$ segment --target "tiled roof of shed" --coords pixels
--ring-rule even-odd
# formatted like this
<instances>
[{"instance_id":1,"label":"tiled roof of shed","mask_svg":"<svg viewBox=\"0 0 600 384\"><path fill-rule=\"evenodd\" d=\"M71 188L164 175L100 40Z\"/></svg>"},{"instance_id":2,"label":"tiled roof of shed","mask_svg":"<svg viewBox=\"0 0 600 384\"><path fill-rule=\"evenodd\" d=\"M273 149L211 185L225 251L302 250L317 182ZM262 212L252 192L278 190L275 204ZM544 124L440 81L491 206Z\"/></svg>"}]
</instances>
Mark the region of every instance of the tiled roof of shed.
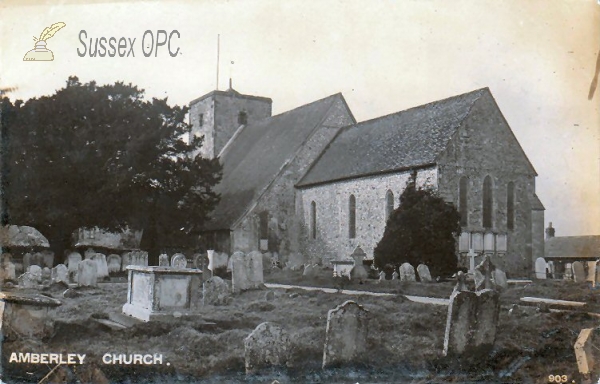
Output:
<instances>
[{"instance_id":1,"label":"tiled roof of shed","mask_svg":"<svg viewBox=\"0 0 600 384\"><path fill-rule=\"evenodd\" d=\"M297 185L300 187L365 176L425 166L434 164L438 156L446 147L450 139L468 115L474 103L485 93L490 93L489 88L484 88L364 122L349 126L340 131Z\"/></svg>"},{"instance_id":2,"label":"tiled roof of shed","mask_svg":"<svg viewBox=\"0 0 600 384\"><path fill-rule=\"evenodd\" d=\"M240 219L277 175L294 157L297 151L311 134L323 121L332 105L343 96L339 93L328 97L243 127L235 136L220 160L223 165L223 177L220 183L215 187L215 191L221 194L220 202L211 214L211 220L205 224L205 230L219 230L230 229L236 221Z\"/></svg>"},{"instance_id":3,"label":"tiled roof of shed","mask_svg":"<svg viewBox=\"0 0 600 384\"><path fill-rule=\"evenodd\" d=\"M571 236L553 237L545 241L545 258L579 258L600 259L600 236L596 235L597 236Z\"/></svg>"}]
</instances>

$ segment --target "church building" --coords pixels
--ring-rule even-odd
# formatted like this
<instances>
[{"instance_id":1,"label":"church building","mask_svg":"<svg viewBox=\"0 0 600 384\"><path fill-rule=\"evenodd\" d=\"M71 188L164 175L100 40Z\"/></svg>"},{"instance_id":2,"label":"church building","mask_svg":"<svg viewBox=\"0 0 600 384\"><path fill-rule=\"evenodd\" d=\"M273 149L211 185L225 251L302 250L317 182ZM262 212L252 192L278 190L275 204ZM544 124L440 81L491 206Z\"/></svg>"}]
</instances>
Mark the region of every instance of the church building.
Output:
<instances>
[{"instance_id":1,"label":"church building","mask_svg":"<svg viewBox=\"0 0 600 384\"><path fill-rule=\"evenodd\" d=\"M461 214L463 233L458 240L457 257L462 265L468 266L468 254L478 262L485 253L491 255L494 263L512 276L526 277L531 273L535 259L544 255L544 208L535 192L536 172L516 139L489 90L485 88L371 120L357 123L342 95L336 94L275 116L271 116L272 99L241 94L231 88L226 91L214 91L190 102L191 134L205 136L201 155L211 158L218 157L223 166L223 179L215 189L222 197L203 233L206 248L224 252L261 250L278 253L283 263L292 253L323 262L347 258L358 245L372 258L374 248L383 235L387 216L399 205L399 198L411 174L417 172L417 186L436 189L445 200L454 204Z\"/></svg>"}]
</instances>

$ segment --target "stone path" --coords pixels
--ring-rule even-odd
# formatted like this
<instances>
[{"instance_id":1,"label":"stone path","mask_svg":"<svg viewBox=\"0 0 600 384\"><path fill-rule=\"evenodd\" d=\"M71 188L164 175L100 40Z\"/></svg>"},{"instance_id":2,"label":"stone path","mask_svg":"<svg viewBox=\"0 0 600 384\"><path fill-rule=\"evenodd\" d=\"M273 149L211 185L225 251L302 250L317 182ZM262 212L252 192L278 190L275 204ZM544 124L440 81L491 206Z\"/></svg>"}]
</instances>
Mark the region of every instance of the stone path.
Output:
<instances>
[{"instance_id":1,"label":"stone path","mask_svg":"<svg viewBox=\"0 0 600 384\"><path fill-rule=\"evenodd\" d=\"M328 293L335 293L339 292L337 289L329 288L311 287L295 285L280 284L266 283L265 286L269 288L290 289L295 288L307 290L311 291L318 290ZM449 299L445 299L439 298L415 296L409 295L405 295L406 298L414 302L422 303L426 304L443 305L449 305ZM362 295L377 296L381 297L386 296L397 296L396 294L365 291L353 290L342 290L341 293L351 295Z\"/></svg>"},{"instance_id":2,"label":"stone path","mask_svg":"<svg viewBox=\"0 0 600 384\"><path fill-rule=\"evenodd\" d=\"M536 304L541 303L551 305L557 305L569 307L582 307L587 304L584 302L568 301L562 300L558 300L542 298L530 297L524 297L519 300L525 303L529 303Z\"/></svg>"}]
</instances>

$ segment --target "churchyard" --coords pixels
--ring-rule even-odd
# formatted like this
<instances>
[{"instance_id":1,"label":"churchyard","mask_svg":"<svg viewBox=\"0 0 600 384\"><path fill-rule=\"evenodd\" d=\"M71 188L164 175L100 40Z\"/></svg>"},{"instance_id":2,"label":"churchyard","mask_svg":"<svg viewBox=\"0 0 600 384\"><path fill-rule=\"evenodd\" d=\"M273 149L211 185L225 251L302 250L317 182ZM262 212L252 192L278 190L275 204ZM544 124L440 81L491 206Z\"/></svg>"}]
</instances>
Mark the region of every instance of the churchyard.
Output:
<instances>
[{"instance_id":1,"label":"churchyard","mask_svg":"<svg viewBox=\"0 0 600 384\"><path fill-rule=\"evenodd\" d=\"M600 313L598 294L588 283L553 279L502 283L485 262L478 266L473 279L461 273L454 279L429 282L422 268L401 268L390 277L350 279L345 276L334 277L334 269L315 265L293 268L273 268L260 253L224 255L188 260L182 255L160 256L160 266L148 267L144 251L119 256L122 268L117 268L116 258L89 251L85 256L70 255L71 262L46 271L33 264L17 279L5 275L2 301L5 305L3 320L2 378L10 377L12 382L72 383L157 382L338 382L462 382L470 380L489 382L546 383L549 375L567 375L569 381L582 382L574 347L582 329L595 327L599 319L593 312ZM9 360L23 353L57 354L85 356L85 364L34 364ZM197 266L206 260L215 271L219 266L224 278L199 273ZM568 301L551 303L535 301L540 298ZM124 260L130 266L128 278L122 270ZM415 297L439 299L434 302L419 302ZM10 270L9 261L4 261L3 270ZM138 365L130 363L139 354ZM144 364L151 357L158 361ZM582 307L569 302L583 302Z\"/></svg>"}]
</instances>

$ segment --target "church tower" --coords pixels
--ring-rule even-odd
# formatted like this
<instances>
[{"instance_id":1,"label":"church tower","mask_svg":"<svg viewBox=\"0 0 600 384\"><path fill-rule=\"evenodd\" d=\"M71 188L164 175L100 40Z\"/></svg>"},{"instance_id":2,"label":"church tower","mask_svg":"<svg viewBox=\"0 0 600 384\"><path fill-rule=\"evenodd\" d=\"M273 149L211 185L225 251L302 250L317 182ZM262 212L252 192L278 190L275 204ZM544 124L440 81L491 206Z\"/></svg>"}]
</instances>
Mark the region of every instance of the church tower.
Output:
<instances>
[{"instance_id":1,"label":"church tower","mask_svg":"<svg viewBox=\"0 0 600 384\"><path fill-rule=\"evenodd\" d=\"M202 157L212 159L217 157L238 129L243 126L271 116L272 110L272 99L263 97L242 94L231 88L231 79L229 90L223 91L215 90L190 102L190 109L189 109L191 129L190 135L198 136L204 136L203 144L200 150Z\"/></svg>"}]
</instances>

